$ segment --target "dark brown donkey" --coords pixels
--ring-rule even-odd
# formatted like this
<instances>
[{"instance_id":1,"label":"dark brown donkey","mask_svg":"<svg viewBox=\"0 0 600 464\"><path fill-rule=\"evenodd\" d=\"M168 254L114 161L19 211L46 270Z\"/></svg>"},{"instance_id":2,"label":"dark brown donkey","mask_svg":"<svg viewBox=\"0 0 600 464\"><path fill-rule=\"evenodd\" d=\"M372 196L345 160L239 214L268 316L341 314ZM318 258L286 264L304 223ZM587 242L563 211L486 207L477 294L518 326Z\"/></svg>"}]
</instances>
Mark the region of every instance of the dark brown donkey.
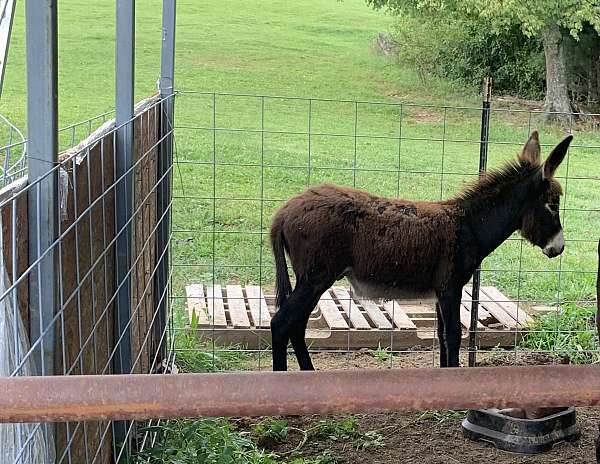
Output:
<instances>
[{"instance_id":1,"label":"dark brown donkey","mask_svg":"<svg viewBox=\"0 0 600 464\"><path fill-rule=\"evenodd\" d=\"M572 138L568 137L556 146L545 162L541 164L538 134L534 131L516 160L499 170L490 172L453 199L437 202L421 202L379 197L356 189L327 185L313 187L284 204L273 219L270 234L275 260L278 310L271 321L273 370L287 370L287 345L290 339L301 370L312 370L313 366L305 342L305 331L310 314L321 296L336 280L347 277L356 295L373 299L417 298L431 295L437 297L438 331L442 366L458 367L461 336L459 311L462 289L482 261L517 229L531 243L540 247L547 256L554 257L562 253L564 244L559 212L560 185L553 175L565 156ZM296 277L295 289L291 286L286 261L286 251Z\"/></svg>"}]
</instances>

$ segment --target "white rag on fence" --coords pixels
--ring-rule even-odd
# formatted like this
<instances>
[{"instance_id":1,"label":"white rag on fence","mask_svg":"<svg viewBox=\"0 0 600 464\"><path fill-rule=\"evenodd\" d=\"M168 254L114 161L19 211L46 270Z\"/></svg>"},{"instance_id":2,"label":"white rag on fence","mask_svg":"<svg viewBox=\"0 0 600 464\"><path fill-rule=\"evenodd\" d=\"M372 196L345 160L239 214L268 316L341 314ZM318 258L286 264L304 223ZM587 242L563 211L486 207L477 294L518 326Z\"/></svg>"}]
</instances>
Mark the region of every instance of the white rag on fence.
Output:
<instances>
[{"instance_id":1,"label":"white rag on fence","mask_svg":"<svg viewBox=\"0 0 600 464\"><path fill-rule=\"evenodd\" d=\"M54 443L52 428L42 424L0 424L0 464L51 464L55 461ZM0 376L5 377L11 376L19 364L24 363L15 375L26 376L36 375L35 365L31 356L24 358L30 347L27 333L23 324L16 300L16 287L0 301ZM0 297L11 287L5 263L1 237L2 226L0 220Z\"/></svg>"}]
</instances>

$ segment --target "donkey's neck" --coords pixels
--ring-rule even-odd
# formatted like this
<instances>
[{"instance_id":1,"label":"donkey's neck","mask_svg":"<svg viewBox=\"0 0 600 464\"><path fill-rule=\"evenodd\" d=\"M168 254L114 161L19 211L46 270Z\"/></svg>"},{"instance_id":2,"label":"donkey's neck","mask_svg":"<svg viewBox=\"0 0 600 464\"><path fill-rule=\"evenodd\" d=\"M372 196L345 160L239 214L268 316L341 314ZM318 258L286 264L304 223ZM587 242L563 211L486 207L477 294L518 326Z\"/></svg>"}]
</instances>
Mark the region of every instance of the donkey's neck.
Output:
<instances>
[{"instance_id":1,"label":"donkey's neck","mask_svg":"<svg viewBox=\"0 0 600 464\"><path fill-rule=\"evenodd\" d=\"M531 203L534 186L534 172L522 177L518 182L506 185L489 185L481 189L479 198L463 199L461 203L464 210L464 219L475 240L477 258L479 262L491 253L521 226L524 212Z\"/></svg>"}]
</instances>

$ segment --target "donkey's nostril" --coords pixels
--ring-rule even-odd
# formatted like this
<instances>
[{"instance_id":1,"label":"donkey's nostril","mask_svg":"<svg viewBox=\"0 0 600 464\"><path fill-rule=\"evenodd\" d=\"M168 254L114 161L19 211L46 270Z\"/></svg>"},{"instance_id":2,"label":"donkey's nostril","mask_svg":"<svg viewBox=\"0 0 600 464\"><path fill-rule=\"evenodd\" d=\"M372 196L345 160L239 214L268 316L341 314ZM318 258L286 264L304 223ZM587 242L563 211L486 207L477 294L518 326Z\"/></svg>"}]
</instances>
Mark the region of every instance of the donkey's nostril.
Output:
<instances>
[{"instance_id":1,"label":"donkey's nostril","mask_svg":"<svg viewBox=\"0 0 600 464\"><path fill-rule=\"evenodd\" d=\"M555 257L561 254L564 250L564 237L561 229L555 236L550 239L546 246L542 249L545 255L551 258Z\"/></svg>"}]
</instances>

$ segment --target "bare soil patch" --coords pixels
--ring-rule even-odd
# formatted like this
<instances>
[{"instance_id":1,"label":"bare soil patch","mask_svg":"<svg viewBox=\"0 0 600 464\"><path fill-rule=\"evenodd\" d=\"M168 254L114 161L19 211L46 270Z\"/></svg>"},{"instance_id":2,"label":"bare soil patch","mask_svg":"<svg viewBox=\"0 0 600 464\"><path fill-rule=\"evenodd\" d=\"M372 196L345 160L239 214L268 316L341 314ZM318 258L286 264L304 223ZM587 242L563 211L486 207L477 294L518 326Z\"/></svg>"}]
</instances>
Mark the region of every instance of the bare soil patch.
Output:
<instances>
[{"instance_id":1,"label":"bare soil patch","mask_svg":"<svg viewBox=\"0 0 600 464\"><path fill-rule=\"evenodd\" d=\"M357 432L362 436L382 436L382 444L366 443L364 439L341 439L333 437L310 436L297 454L305 458L314 458L327 451L341 463L393 463L416 464L491 463L499 464L526 463L548 463L579 464L595 462L594 445L600 421L600 409L581 408L576 411L583 436L577 443L559 443L548 453L532 456L525 456L504 452L487 443L470 441L462 436L461 423L464 413L433 412L423 413L395 413L352 416L357 425ZM392 363L389 359L383 360L372 352L363 351L355 353L319 353L312 355L315 366L318 370L369 368L406 368L431 367L437 364L434 354L426 352L405 353L394 357ZM279 454L291 452L302 440L303 434L292 429L309 430L321 421L342 421L349 416L298 416L285 418L292 430L284 443L266 441L260 445ZM545 357L524 352L516 355L512 353L488 353L479 355L480 365L489 366L546 364L551 361ZM238 424L241 429L249 429L257 420L244 419ZM261 369L268 369L269 360L263 358ZM296 369L295 360L290 358L290 370ZM466 364L466 357L461 361Z\"/></svg>"}]
</instances>

